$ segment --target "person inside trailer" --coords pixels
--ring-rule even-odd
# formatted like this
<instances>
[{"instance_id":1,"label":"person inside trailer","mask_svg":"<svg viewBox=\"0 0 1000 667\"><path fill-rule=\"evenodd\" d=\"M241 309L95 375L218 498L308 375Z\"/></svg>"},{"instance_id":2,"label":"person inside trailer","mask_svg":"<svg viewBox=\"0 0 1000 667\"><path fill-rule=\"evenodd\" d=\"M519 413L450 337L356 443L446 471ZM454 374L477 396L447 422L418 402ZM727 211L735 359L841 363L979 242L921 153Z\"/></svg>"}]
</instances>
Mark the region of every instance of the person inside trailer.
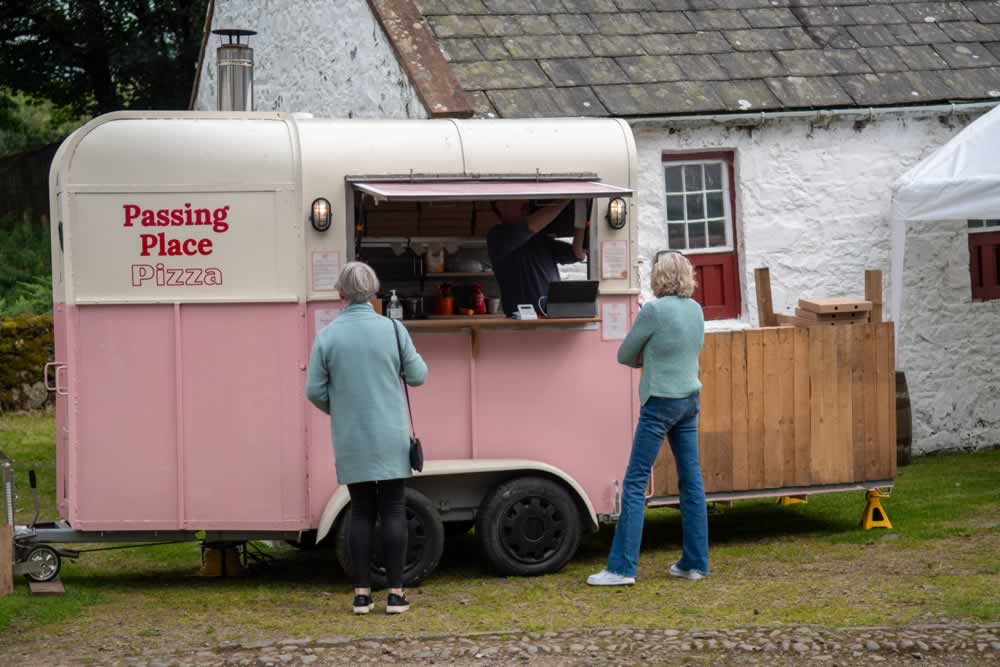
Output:
<instances>
[{"instance_id":1,"label":"person inside trailer","mask_svg":"<svg viewBox=\"0 0 1000 667\"><path fill-rule=\"evenodd\" d=\"M492 202L492 206L501 223L492 228L487 235L487 248L501 294L502 309L508 317L516 312L519 304L529 304L538 311L540 298L547 295L550 283L560 280L558 265L575 263L586 260L587 254L584 248L584 236L589 222L576 223L572 245L546 234L546 229L571 202L567 200L532 210L528 200L501 200Z\"/></svg>"}]
</instances>

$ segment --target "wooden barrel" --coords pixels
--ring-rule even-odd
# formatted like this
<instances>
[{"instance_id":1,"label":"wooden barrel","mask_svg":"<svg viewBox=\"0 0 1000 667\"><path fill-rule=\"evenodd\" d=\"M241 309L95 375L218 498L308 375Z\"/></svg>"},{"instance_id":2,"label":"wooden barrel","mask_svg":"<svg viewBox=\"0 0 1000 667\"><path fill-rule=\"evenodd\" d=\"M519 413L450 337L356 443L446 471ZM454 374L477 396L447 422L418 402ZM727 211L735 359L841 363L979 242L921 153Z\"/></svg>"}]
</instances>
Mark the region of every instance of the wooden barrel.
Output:
<instances>
[{"instance_id":1,"label":"wooden barrel","mask_svg":"<svg viewBox=\"0 0 1000 667\"><path fill-rule=\"evenodd\" d=\"M897 461L897 466L904 466L910 464L912 459L912 420L911 407L905 375L902 371L896 371L896 405L897 439L896 445Z\"/></svg>"}]
</instances>

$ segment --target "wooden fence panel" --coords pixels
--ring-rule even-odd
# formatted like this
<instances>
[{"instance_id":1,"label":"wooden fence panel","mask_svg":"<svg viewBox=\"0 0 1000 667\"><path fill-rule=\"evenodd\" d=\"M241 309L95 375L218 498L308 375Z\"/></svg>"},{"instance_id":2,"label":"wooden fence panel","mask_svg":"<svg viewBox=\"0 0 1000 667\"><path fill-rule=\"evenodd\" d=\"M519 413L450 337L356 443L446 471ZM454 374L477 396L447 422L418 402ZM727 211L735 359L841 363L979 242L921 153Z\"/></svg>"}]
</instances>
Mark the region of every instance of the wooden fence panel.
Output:
<instances>
[{"instance_id":1,"label":"wooden fence panel","mask_svg":"<svg viewBox=\"0 0 1000 667\"><path fill-rule=\"evenodd\" d=\"M702 409L699 425L702 470L707 492L746 491L893 479L895 475L895 405L894 332L892 323L862 323L832 327L783 327L708 334L701 359ZM667 444L654 466L654 496L676 496L677 490L676 470Z\"/></svg>"},{"instance_id":2,"label":"wooden fence panel","mask_svg":"<svg viewBox=\"0 0 1000 667\"><path fill-rule=\"evenodd\" d=\"M765 416L763 408L765 400L764 395L765 388L764 381L763 334L762 330L750 330L745 332L747 353L747 399L748 407L749 489L766 489L764 463Z\"/></svg>"},{"instance_id":3,"label":"wooden fence panel","mask_svg":"<svg viewBox=\"0 0 1000 667\"><path fill-rule=\"evenodd\" d=\"M811 483L812 455L810 435L812 407L809 367L810 359L810 328L798 328L793 329L794 347L793 356L794 374L794 413L795 463L794 484L799 487Z\"/></svg>"},{"instance_id":4,"label":"wooden fence panel","mask_svg":"<svg viewBox=\"0 0 1000 667\"><path fill-rule=\"evenodd\" d=\"M750 484L750 457L749 428L747 336L741 332L732 334L730 341L731 363L731 395L732 411L731 416L732 440L732 478L733 488L747 489Z\"/></svg>"}]
</instances>

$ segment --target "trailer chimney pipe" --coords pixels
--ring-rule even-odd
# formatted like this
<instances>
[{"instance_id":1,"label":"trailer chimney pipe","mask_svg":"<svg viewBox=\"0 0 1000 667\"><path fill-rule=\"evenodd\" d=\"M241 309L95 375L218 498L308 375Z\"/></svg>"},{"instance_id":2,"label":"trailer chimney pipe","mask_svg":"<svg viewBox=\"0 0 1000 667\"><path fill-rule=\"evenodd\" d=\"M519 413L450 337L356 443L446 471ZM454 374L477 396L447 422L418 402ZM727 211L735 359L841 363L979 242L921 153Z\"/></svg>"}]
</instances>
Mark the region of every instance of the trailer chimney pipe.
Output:
<instances>
[{"instance_id":1,"label":"trailer chimney pipe","mask_svg":"<svg viewBox=\"0 0 1000 667\"><path fill-rule=\"evenodd\" d=\"M249 37L255 35L256 31L239 29L218 29L211 32L229 40L219 46L217 50L218 83L217 96L217 111L253 111L253 51L249 44ZM246 37L246 42L241 41Z\"/></svg>"}]
</instances>

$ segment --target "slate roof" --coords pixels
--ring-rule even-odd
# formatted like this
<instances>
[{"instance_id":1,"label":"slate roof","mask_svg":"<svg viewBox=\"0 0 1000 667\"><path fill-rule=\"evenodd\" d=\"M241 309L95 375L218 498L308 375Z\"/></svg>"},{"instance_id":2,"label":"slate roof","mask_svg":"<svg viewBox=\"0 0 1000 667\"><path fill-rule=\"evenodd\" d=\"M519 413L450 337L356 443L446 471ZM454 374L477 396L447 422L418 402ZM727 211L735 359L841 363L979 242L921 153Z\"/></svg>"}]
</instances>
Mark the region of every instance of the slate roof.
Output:
<instances>
[{"instance_id":1,"label":"slate roof","mask_svg":"<svg viewBox=\"0 0 1000 667\"><path fill-rule=\"evenodd\" d=\"M1000 98L1000 0L954 2L843 0L415 0L463 89L469 94L478 115L509 117L558 116L638 116L934 103Z\"/></svg>"}]
</instances>

